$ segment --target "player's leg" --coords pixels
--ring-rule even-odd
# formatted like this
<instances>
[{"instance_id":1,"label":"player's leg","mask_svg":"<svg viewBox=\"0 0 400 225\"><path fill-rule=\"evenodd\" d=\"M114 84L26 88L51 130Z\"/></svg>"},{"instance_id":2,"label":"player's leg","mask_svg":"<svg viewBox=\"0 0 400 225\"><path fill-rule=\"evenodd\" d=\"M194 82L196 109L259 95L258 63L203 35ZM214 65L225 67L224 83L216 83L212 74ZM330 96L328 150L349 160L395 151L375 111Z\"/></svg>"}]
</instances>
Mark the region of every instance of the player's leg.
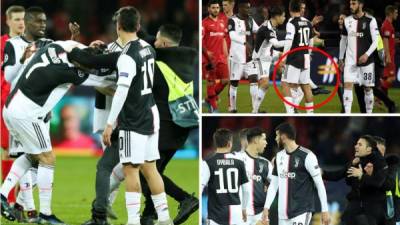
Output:
<instances>
[{"instance_id":1,"label":"player's leg","mask_svg":"<svg viewBox=\"0 0 400 225\"><path fill-rule=\"evenodd\" d=\"M354 65L349 65L345 64L344 69L344 84L343 99L343 103L345 111L346 114L351 113L352 104L353 100L353 85L357 78L357 74L360 70Z\"/></svg>"},{"instance_id":2,"label":"player's leg","mask_svg":"<svg viewBox=\"0 0 400 225\"><path fill-rule=\"evenodd\" d=\"M306 112L309 113L313 113L315 109L311 108L314 106L313 100L313 96L310 84L309 84L311 80L310 77L310 69L308 68L309 69L302 70L300 74L300 77L299 82L301 86L302 91L304 92L305 98L305 105L306 107L310 107L310 109L306 109Z\"/></svg>"},{"instance_id":3,"label":"player's leg","mask_svg":"<svg viewBox=\"0 0 400 225\"><path fill-rule=\"evenodd\" d=\"M239 83L244 71L244 65L230 61L230 88L229 93L230 105L229 112L234 113L238 112L237 111L237 105L236 107L237 99L237 90Z\"/></svg>"},{"instance_id":4,"label":"player's leg","mask_svg":"<svg viewBox=\"0 0 400 225\"><path fill-rule=\"evenodd\" d=\"M214 68L211 70L207 71L207 80L206 78L207 92L206 103L209 104L209 112L212 112L218 108L217 103L217 95L215 91L216 79L216 69Z\"/></svg>"},{"instance_id":5,"label":"player's leg","mask_svg":"<svg viewBox=\"0 0 400 225\"><path fill-rule=\"evenodd\" d=\"M216 78L217 78L215 82L215 88L216 99L218 103L218 97L220 94L222 92L229 82L229 72L228 65L225 63L224 63L220 62L222 63L217 63L216 68Z\"/></svg>"},{"instance_id":6,"label":"player's leg","mask_svg":"<svg viewBox=\"0 0 400 225\"><path fill-rule=\"evenodd\" d=\"M118 194L120 185L124 180L123 168L122 164L118 163L114 168L112 171L110 178L110 188L109 186L110 191L109 196L107 210L107 217L111 219L118 219L116 213L112 210L112 206L114 203Z\"/></svg>"},{"instance_id":7,"label":"player's leg","mask_svg":"<svg viewBox=\"0 0 400 225\"><path fill-rule=\"evenodd\" d=\"M292 88L297 87L296 85L298 82L300 74L300 70L290 65L287 65L283 74L281 83L283 92L284 99L289 102L293 104L294 104L293 97L291 91ZM294 107L286 103L284 103L286 110L287 113L294 113Z\"/></svg>"},{"instance_id":8,"label":"player's leg","mask_svg":"<svg viewBox=\"0 0 400 225\"><path fill-rule=\"evenodd\" d=\"M164 183L162 178L157 168L155 160L159 159L160 155L158 149L158 142L159 138L158 133L154 133L148 137L146 145L147 147L144 158L145 162L141 167L141 171L146 180L148 185L151 192L151 197L158 217L159 225L166 225L173 224L170 218L168 207L168 204L164 187Z\"/></svg>"},{"instance_id":9,"label":"player's leg","mask_svg":"<svg viewBox=\"0 0 400 225\"><path fill-rule=\"evenodd\" d=\"M299 86L301 85L296 85L298 86L295 86L290 89L292 98L293 99L293 103L296 105L300 105L302 100L304 96L304 93L301 87Z\"/></svg>"},{"instance_id":10,"label":"player's leg","mask_svg":"<svg viewBox=\"0 0 400 225\"><path fill-rule=\"evenodd\" d=\"M244 72L247 76L247 78L249 82L249 90L251 98L252 107L252 111L253 113L257 113L259 111L255 111L255 105L257 100L258 88L258 84L259 70L257 66L255 61L251 61L245 64Z\"/></svg>"},{"instance_id":11,"label":"player's leg","mask_svg":"<svg viewBox=\"0 0 400 225\"><path fill-rule=\"evenodd\" d=\"M258 88L254 110L254 112L260 112L260 110L259 109L264 99L266 93L268 89L269 83L269 75L271 64L271 62L261 61L262 60L258 61L258 71L259 75Z\"/></svg>"},{"instance_id":12,"label":"player's leg","mask_svg":"<svg viewBox=\"0 0 400 225\"><path fill-rule=\"evenodd\" d=\"M373 112L374 100L373 88L375 84L375 65L376 64L372 63L368 65L360 68L361 72L361 83L364 87L364 93L365 97L364 98L366 110L367 113L371 113Z\"/></svg>"},{"instance_id":13,"label":"player's leg","mask_svg":"<svg viewBox=\"0 0 400 225\"><path fill-rule=\"evenodd\" d=\"M388 94L388 90L391 86L392 87L394 80L395 82L396 71L396 67L394 63L394 59L391 60L393 60L392 63L389 64L385 66L382 79L382 90L387 94Z\"/></svg>"}]
</instances>

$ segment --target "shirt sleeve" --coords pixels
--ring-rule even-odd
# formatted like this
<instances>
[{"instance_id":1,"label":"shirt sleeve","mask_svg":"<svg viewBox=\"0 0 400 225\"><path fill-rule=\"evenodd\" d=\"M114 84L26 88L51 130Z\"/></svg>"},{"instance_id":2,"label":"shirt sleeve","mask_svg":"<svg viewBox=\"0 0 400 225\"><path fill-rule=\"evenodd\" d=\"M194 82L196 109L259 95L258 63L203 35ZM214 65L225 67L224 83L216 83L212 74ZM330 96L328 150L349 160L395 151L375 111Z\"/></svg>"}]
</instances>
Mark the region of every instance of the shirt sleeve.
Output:
<instances>
[{"instance_id":1,"label":"shirt sleeve","mask_svg":"<svg viewBox=\"0 0 400 225\"><path fill-rule=\"evenodd\" d=\"M376 20L373 18L370 23L370 33L372 41L372 43L370 47L365 54L367 54L369 56L375 51L377 47L378 39L379 32Z\"/></svg>"},{"instance_id":2,"label":"shirt sleeve","mask_svg":"<svg viewBox=\"0 0 400 225\"><path fill-rule=\"evenodd\" d=\"M115 82L108 79L108 77L104 76L100 76L92 74L89 74L87 78L81 85L85 86L102 87L107 87L115 85Z\"/></svg>"},{"instance_id":3,"label":"shirt sleeve","mask_svg":"<svg viewBox=\"0 0 400 225\"><path fill-rule=\"evenodd\" d=\"M11 66L15 64L16 63L14 47L13 46L9 41L7 41L4 48L4 61L2 65L2 67L3 71L6 66Z\"/></svg>"},{"instance_id":4,"label":"shirt sleeve","mask_svg":"<svg viewBox=\"0 0 400 225\"><path fill-rule=\"evenodd\" d=\"M273 169L272 172L273 177L274 176L278 176L277 171L277 159L275 156Z\"/></svg>"},{"instance_id":5,"label":"shirt sleeve","mask_svg":"<svg viewBox=\"0 0 400 225\"><path fill-rule=\"evenodd\" d=\"M109 116L108 115L107 124L110 125L115 124L115 123L122 108L126 100L128 94L129 88L128 86L122 85L118 85L113 98Z\"/></svg>"},{"instance_id":6,"label":"shirt sleeve","mask_svg":"<svg viewBox=\"0 0 400 225\"><path fill-rule=\"evenodd\" d=\"M326 191L322 178L323 177L319 174L318 176L314 176L313 179L315 185L317 189L317 190L321 205L321 211L324 212L328 212L328 208L327 197Z\"/></svg>"},{"instance_id":7,"label":"shirt sleeve","mask_svg":"<svg viewBox=\"0 0 400 225\"><path fill-rule=\"evenodd\" d=\"M278 190L278 177L274 175L273 174L271 181L271 182L268 188L267 193L266 199L265 203L264 208L270 209L271 206Z\"/></svg>"},{"instance_id":8,"label":"shirt sleeve","mask_svg":"<svg viewBox=\"0 0 400 225\"><path fill-rule=\"evenodd\" d=\"M268 161L267 163L268 167L268 173L267 178L268 182L271 182L272 178L273 167L271 162Z\"/></svg>"},{"instance_id":9,"label":"shirt sleeve","mask_svg":"<svg viewBox=\"0 0 400 225\"><path fill-rule=\"evenodd\" d=\"M243 161L239 161L239 184L241 185L245 183L249 182L245 168L244 162Z\"/></svg>"},{"instance_id":10,"label":"shirt sleeve","mask_svg":"<svg viewBox=\"0 0 400 225\"><path fill-rule=\"evenodd\" d=\"M204 187L207 186L208 182L210 178L210 170L208 164L204 161L202 161L201 166L201 189L203 192Z\"/></svg>"},{"instance_id":11,"label":"shirt sleeve","mask_svg":"<svg viewBox=\"0 0 400 225\"><path fill-rule=\"evenodd\" d=\"M290 50L290 49L292 45L295 33L295 28L293 24L289 22L288 22L286 26L286 32L284 48L284 53Z\"/></svg>"},{"instance_id":12,"label":"shirt sleeve","mask_svg":"<svg viewBox=\"0 0 400 225\"><path fill-rule=\"evenodd\" d=\"M321 171L319 165L318 166L318 161L315 155L316 154L314 154L310 152L306 157L305 161L305 165L306 169L312 177L316 176L321 175Z\"/></svg>"},{"instance_id":13,"label":"shirt sleeve","mask_svg":"<svg viewBox=\"0 0 400 225\"><path fill-rule=\"evenodd\" d=\"M382 37L385 38L390 38L392 34L392 32L390 28L385 24L387 23L383 23L382 27L381 28Z\"/></svg>"},{"instance_id":14,"label":"shirt sleeve","mask_svg":"<svg viewBox=\"0 0 400 225\"><path fill-rule=\"evenodd\" d=\"M339 50L339 59L342 60L344 59L345 51L346 53L347 41L347 36L342 34L341 36Z\"/></svg>"},{"instance_id":15,"label":"shirt sleeve","mask_svg":"<svg viewBox=\"0 0 400 225\"><path fill-rule=\"evenodd\" d=\"M131 83L133 79L136 75L136 63L133 59L133 58L125 54L122 54L119 58L117 62L118 75L118 79L117 84L119 87L120 85L130 87Z\"/></svg>"}]
</instances>

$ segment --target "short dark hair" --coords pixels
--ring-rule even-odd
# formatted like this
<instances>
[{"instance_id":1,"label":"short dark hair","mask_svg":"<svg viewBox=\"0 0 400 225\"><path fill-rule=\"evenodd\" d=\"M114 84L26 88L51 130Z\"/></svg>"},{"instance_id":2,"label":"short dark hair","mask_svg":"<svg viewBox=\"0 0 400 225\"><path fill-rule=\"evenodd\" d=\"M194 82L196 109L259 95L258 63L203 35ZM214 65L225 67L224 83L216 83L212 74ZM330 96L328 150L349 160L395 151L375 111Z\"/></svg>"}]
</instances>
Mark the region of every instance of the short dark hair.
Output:
<instances>
[{"instance_id":1,"label":"short dark hair","mask_svg":"<svg viewBox=\"0 0 400 225\"><path fill-rule=\"evenodd\" d=\"M228 129L222 128L215 130L213 137L215 147L220 148L227 147L228 143L232 141L232 131Z\"/></svg>"},{"instance_id":2,"label":"short dark hair","mask_svg":"<svg viewBox=\"0 0 400 225\"><path fill-rule=\"evenodd\" d=\"M253 141L255 138L260 136L264 133L266 133L259 127L254 127L249 129L248 128L247 135L247 140L249 143Z\"/></svg>"},{"instance_id":3,"label":"short dark hair","mask_svg":"<svg viewBox=\"0 0 400 225\"><path fill-rule=\"evenodd\" d=\"M386 141L383 137L377 136L373 136L373 138L374 138L376 143L379 144L386 146Z\"/></svg>"},{"instance_id":4,"label":"short dark hair","mask_svg":"<svg viewBox=\"0 0 400 225\"><path fill-rule=\"evenodd\" d=\"M289 11L292 12L300 12L301 10L301 5L302 1L300 0L291 0L289 4Z\"/></svg>"},{"instance_id":5,"label":"short dark hair","mask_svg":"<svg viewBox=\"0 0 400 225\"><path fill-rule=\"evenodd\" d=\"M45 12L41 7L33 6L34 7L29 7L29 8L25 10L25 13L24 20L28 20L33 18L35 16L33 15L40 14L45 14Z\"/></svg>"},{"instance_id":6,"label":"short dark hair","mask_svg":"<svg viewBox=\"0 0 400 225\"><path fill-rule=\"evenodd\" d=\"M286 122L280 124L276 127L275 131L277 131L281 134L279 135L285 134L289 139L294 140L296 139L296 131L294 127L290 124Z\"/></svg>"},{"instance_id":7,"label":"short dark hair","mask_svg":"<svg viewBox=\"0 0 400 225\"><path fill-rule=\"evenodd\" d=\"M126 6L119 9L116 14L116 20L119 25L122 29L123 30L127 32L134 32L138 31L140 20L140 14L138 10L134 7L130 6Z\"/></svg>"},{"instance_id":8,"label":"short dark hair","mask_svg":"<svg viewBox=\"0 0 400 225\"><path fill-rule=\"evenodd\" d=\"M166 25L162 25L159 29L160 34L165 37L169 39L178 44L180 43L182 36L182 31L180 27L176 25L172 24L164 24Z\"/></svg>"},{"instance_id":9,"label":"short dark hair","mask_svg":"<svg viewBox=\"0 0 400 225\"><path fill-rule=\"evenodd\" d=\"M213 4L220 4L220 1L218 0L209 0L207 6L209 7Z\"/></svg>"},{"instance_id":10,"label":"short dark hair","mask_svg":"<svg viewBox=\"0 0 400 225\"><path fill-rule=\"evenodd\" d=\"M377 150L377 143L374 137L370 135L364 135L360 137L360 139L364 139L367 143L368 147L371 147L373 151L374 150Z\"/></svg>"},{"instance_id":11,"label":"short dark hair","mask_svg":"<svg viewBox=\"0 0 400 225\"><path fill-rule=\"evenodd\" d=\"M285 11L284 7L280 5L275 5L273 6L268 9L270 17L270 18L274 18L273 17L282 15Z\"/></svg>"},{"instance_id":12,"label":"short dark hair","mask_svg":"<svg viewBox=\"0 0 400 225\"><path fill-rule=\"evenodd\" d=\"M363 1L365 0L349 0L352 1L356 1L362 4L366 3Z\"/></svg>"},{"instance_id":13,"label":"short dark hair","mask_svg":"<svg viewBox=\"0 0 400 225\"><path fill-rule=\"evenodd\" d=\"M244 128L240 130L239 133L239 138L241 139L245 138L247 141L247 133L249 129L248 128Z\"/></svg>"},{"instance_id":14,"label":"short dark hair","mask_svg":"<svg viewBox=\"0 0 400 225\"><path fill-rule=\"evenodd\" d=\"M25 8L22 6L17 5L13 5L9 7L8 7L6 11L6 14L7 18L11 18L11 16L14 12L15 13L25 12Z\"/></svg>"},{"instance_id":15,"label":"short dark hair","mask_svg":"<svg viewBox=\"0 0 400 225\"><path fill-rule=\"evenodd\" d=\"M388 16L388 15L394 13L397 9L398 11L398 8L392 5L388 5L387 7L386 5L385 11L385 15Z\"/></svg>"}]
</instances>

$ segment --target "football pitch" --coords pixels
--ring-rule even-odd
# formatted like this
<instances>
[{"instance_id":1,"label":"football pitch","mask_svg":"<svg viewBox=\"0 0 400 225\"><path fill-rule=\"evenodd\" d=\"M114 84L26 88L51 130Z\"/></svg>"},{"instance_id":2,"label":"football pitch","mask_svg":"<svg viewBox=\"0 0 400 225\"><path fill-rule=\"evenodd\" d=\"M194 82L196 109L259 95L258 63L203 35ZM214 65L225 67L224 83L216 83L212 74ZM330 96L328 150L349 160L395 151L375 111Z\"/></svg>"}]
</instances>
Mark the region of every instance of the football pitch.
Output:
<instances>
[{"instance_id":1,"label":"football pitch","mask_svg":"<svg viewBox=\"0 0 400 225\"><path fill-rule=\"evenodd\" d=\"M80 225L91 217L91 204L95 195L94 183L95 184L96 163L98 158L88 157L57 157L55 173L52 205L53 213L63 221L70 225ZM195 193L198 198L198 160L172 160L167 167L165 174L173 180L180 186L189 193ZM122 184L115 202L113 208L118 216L118 220L110 220L111 224L118 225L127 223L127 215L125 207L125 186ZM169 197L168 200L171 217L173 218L177 215L178 204L175 200ZM198 224L198 210L183 224L193 225L191 224ZM35 187L34 192L36 209L39 205L37 188ZM10 222L1 217L1 224L22 224L15 222Z\"/></svg>"},{"instance_id":2,"label":"football pitch","mask_svg":"<svg viewBox=\"0 0 400 225\"><path fill-rule=\"evenodd\" d=\"M274 89L273 85L270 83L268 90L262 103L259 111L265 111L268 113L286 113L282 100L278 96ZM237 107L238 113L251 113L252 109L249 87L248 83L240 83L238 88L237 97ZM313 111L316 113L340 113L341 107L339 98L336 93L332 100L320 108ZM228 106L229 102L228 95L229 89L227 85L220 95L219 94L218 111L221 113L228 113ZM400 88L390 88L389 91L389 96L399 107L400 101ZM383 103L379 101L375 100L375 103L373 113L388 113L387 109ZM318 95L314 97L314 104L318 104L324 101L330 95ZM354 95L353 100L352 113L360 113L359 108L356 96ZM206 84L203 80L202 92L203 100L206 95ZM322 86L331 91L334 89L334 86ZM203 106L202 112L207 114L208 109ZM302 110L299 110L300 113L306 113ZM302 104L304 107L304 97ZM278 85L279 90L281 90L280 86Z\"/></svg>"}]
</instances>

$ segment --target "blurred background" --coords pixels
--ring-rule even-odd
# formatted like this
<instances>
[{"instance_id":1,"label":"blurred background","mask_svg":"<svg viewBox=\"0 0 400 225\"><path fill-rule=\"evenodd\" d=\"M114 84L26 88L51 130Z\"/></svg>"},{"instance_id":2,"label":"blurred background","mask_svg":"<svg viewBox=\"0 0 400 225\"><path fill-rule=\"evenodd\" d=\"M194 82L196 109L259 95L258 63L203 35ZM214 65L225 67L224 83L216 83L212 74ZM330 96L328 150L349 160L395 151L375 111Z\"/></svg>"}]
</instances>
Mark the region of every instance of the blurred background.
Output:
<instances>
[{"instance_id":1,"label":"blurred background","mask_svg":"<svg viewBox=\"0 0 400 225\"><path fill-rule=\"evenodd\" d=\"M296 140L298 144L310 149L316 154L321 168L325 170L334 170L340 168L354 159L354 146L361 135L368 134L385 138L387 145L387 154L400 154L400 142L397 131L400 130L400 118L392 117L203 117L202 130L202 157L204 158L214 151L212 140L212 136L216 129L221 128L228 128L235 132L233 147L233 151L240 151L240 142L238 133L242 128L261 127L266 131L268 145L267 146L263 156L269 160L273 158L279 150L275 141L275 127L284 122L288 122L295 126L297 132L297 136ZM340 217L346 206L346 195L350 190L343 179L337 182L333 182L325 181L328 198L329 210L333 218L332 225L340 224ZM206 191L203 191L203 206L202 217L204 222L207 212L206 204L207 200ZM317 213L313 218L313 224L320 224L320 219ZM275 201L273 209L275 213L270 213L270 215L277 215ZM277 224L275 216L272 224Z\"/></svg>"},{"instance_id":2,"label":"blurred background","mask_svg":"<svg viewBox=\"0 0 400 225\"><path fill-rule=\"evenodd\" d=\"M141 29L146 36L145 38L151 45L161 24L171 23L179 25L183 32L182 45L198 49L198 19L199 5L197 0L117 0L113 1L91 0L32 0L28 1L22 0L3 0L1 4L1 35L8 33L5 12L10 5L20 5L25 7L38 6L43 8L47 17L47 27L46 37L55 40L69 40L71 35L68 26L68 22L77 22L80 26L80 32L79 41L86 45L95 40L101 40L107 43L114 41L117 37L112 19L113 14L121 7L129 5L137 8L141 14ZM57 152L65 154L92 155L101 154L101 147L98 136L92 134L94 102L95 93L93 88L77 86L73 88L59 103L54 110L51 122L51 133L53 144ZM191 158L196 158L198 154L198 130L192 132L183 150L177 153L176 157ZM198 99L198 79L195 79L195 99ZM194 70L198 71L198 65L193 65Z\"/></svg>"}]
</instances>

